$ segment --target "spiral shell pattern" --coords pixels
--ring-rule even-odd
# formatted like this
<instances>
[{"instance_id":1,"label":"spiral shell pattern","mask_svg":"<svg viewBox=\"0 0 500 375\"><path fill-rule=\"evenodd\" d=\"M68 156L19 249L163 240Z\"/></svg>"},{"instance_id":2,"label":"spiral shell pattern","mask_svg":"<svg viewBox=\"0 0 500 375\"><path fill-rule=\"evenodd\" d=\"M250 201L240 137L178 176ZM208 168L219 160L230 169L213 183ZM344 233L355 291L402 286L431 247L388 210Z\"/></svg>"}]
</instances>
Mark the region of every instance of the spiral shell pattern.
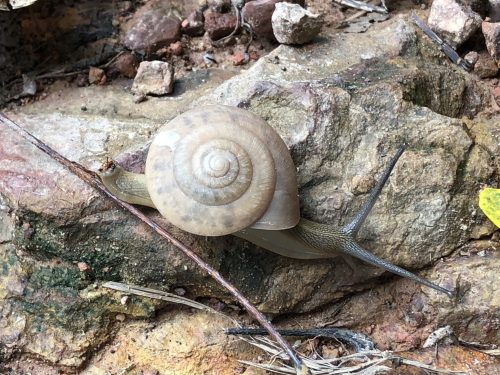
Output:
<instances>
[{"instance_id":1,"label":"spiral shell pattern","mask_svg":"<svg viewBox=\"0 0 500 375\"><path fill-rule=\"evenodd\" d=\"M250 226L264 214L272 201L276 186L276 164L268 141L278 136L264 121L249 112L235 108L222 106L210 106L191 110L175 118L164 127L155 138L150 148L146 164L146 176L149 193L153 202L163 216L180 228L189 232L202 235L225 235ZM271 131L274 135L268 136Z\"/></svg>"}]
</instances>

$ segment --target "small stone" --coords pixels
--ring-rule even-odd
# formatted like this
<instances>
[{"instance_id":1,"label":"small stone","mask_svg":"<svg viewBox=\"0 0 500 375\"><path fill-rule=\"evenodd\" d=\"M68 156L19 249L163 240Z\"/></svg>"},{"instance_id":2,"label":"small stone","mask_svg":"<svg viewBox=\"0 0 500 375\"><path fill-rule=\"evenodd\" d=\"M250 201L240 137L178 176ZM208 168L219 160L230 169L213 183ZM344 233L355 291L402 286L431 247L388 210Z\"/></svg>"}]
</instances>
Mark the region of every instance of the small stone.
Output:
<instances>
[{"instance_id":1,"label":"small stone","mask_svg":"<svg viewBox=\"0 0 500 375\"><path fill-rule=\"evenodd\" d=\"M133 102L137 104L141 103L145 101L147 101L147 96L144 94L138 93L140 94L134 94L133 97Z\"/></svg>"},{"instance_id":2,"label":"small stone","mask_svg":"<svg viewBox=\"0 0 500 375\"><path fill-rule=\"evenodd\" d=\"M126 317L124 314L117 314L115 318L117 321L121 322L125 321Z\"/></svg>"},{"instance_id":3,"label":"small stone","mask_svg":"<svg viewBox=\"0 0 500 375\"><path fill-rule=\"evenodd\" d=\"M207 4L209 8L215 12L220 13L225 13L230 11L231 9L231 0L207 0Z\"/></svg>"},{"instance_id":4,"label":"small stone","mask_svg":"<svg viewBox=\"0 0 500 375\"><path fill-rule=\"evenodd\" d=\"M244 52L237 52L233 57L233 64L236 66L238 66L246 64L249 60L249 54Z\"/></svg>"},{"instance_id":5,"label":"small stone","mask_svg":"<svg viewBox=\"0 0 500 375\"><path fill-rule=\"evenodd\" d=\"M454 48L458 47L466 41L474 32L478 30L481 25L482 19L480 15L472 11L471 7L453 0L434 0L429 13L428 23L432 30L436 32L439 36L443 38Z\"/></svg>"},{"instance_id":6,"label":"small stone","mask_svg":"<svg viewBox=\"0 0 500 375\"><path fill-rule=\"evenodd\" d=\"M196 10L190 13L186 19L181 23L182 32L187 35L192 36L199 36L203 35L205 31L204 26L204 17L201 11Z\"/></svg>"},{"instance_id":7,"label":"small stone","mask_svg":"<svg viewBox=\"0 0 500 375\"><path fill-rule=\"evenodd\" d=\"M209 36L212 40L217 40L222 38L232 33L236 27L237 21L236 16L231 13L218 13L213 11L209 9L204 12L204 27L207 32Z\"/></svg>"},{"instance_id":8,"label":"small stone","mask_svg":"<svg viewBox=\"0 0 500 375\"><path fill-rule=\"evenodd\" d=\"M465 60L470 64L473 66L475 65L479 58L479 54L475 51L470 51L472 52L468 52L464 57L464 61Z\"/></svg>"},{"instance_id":9,"label":"small stone","mask_svg":"<svg viewBox=\"0 0 500 375\"><path fill-rule=\"evenodd\" d=\"M132 88L132 92L135 94L142 94L163 95L171 93L173 90L174 76L174 69L172 65L166 62L160 61L145 61L140 63Z\"/></svg>"},{"instance_id":10,"label":"small stone","mask_svg":"<svg viewBox=\"0 0 500 375\"><path fill-rule=\"evenodd\" d=\"M176 42L171 44L170 45L168 49L169 51L172 55L178 56L182 55L183 50L182 43L179 41Z\"/></svg>"},{"instance_id":11,"label":"small stone","mask_svg":"<svg viewBox=\"0 0 500 375\"><path fill-rule=\"evenodd\" d=\"M497 74L499 69L496 63L488 53L482 53L478 55L478 59L474 67L474 72L481 78L488 78L495 77Z\"/></svg>"},{"instance_id":12,"label":"small stone","mask_svg":"<svg viewBox=\"0 0 500 375\"><path fill-rule=\"evenodd\" d=\"M142 9L135 14L127 23L124 28L126 31L122 41L124 45L131 50L138 51L143 51L150 52L169 45L174 42L180 39L181 35L181 21L168 15L164 8L152 9L149 7L146 9Z\"/></svg>"},{"instance_id":13,"label":"small stone","mask_svg":"<svg viewBox=\"0 0 500 375\"><path fill-rule=\"evenodd\" d=\"M97 84L101 85L105 83L106 81L106 76L104 70L99 68L94 67L90 67L89 71L88 80L90 84Z\"/></svg>"},{"instance_id":14,"label":"small stone","mask_svg":"<svg viewBox=\"0 0 500 375\"><path fill-rule=\"evenodd\" d=\"M89 263L82 262L78 262L77 265L80 272L86 272L90 271L91 268L90 267L88 264Z\"/></svg>"},{"instance_id":15,"label":"small stone","mask_svg":"<svg viewBox=\"0 0 500 375\"><path fill-rule=\"evenodd\" d=\"M488 51L494 60L495 60L496 64L500 66L500 22L488 22L484 21L482 24L482 31L485 38Z\"/></svg>"},{"instance_id":16,"label":"small stone","mask_svg":"<svg viewBox=\"0 0 500 375\"><path fill-rule=\"evenodd\" d=\"M111 65L108 71L108 75L113 76L123 76L129 78L134 78L137 72L137 63L136 59L132 53L124 53L117 58Z\"/></svg>"},{"instance_id":17,"label":"small stone","mask_svg":"<svg viewBox=\"0 0 500 375\"><path fill-rule=\"evenodd\" d=\"M323 22L322 17L311 13L299 5L284 2L276 4L276 8L272 16L272 26L274 34L278 42L285 44L304 44L311 41L320 32Z\"/></svg>"},{"instance_id":18,"label":"small stone","mask_svg":"<svg viewBox=\"0 0 500 375\"><path fill-rule=\"evenodd\" d=\"M129 297L130 296L123 296L122 298L121 296L120 302L122 305L126 305L128 301Z\"/></svg>"},{"instance_id":19,"label":"small stone","mask_svg":"<svg viewBox=\"0 0 500 375\"><path fill-rule=\"evenodd\" d=\"M31 224L26 222L22 224L23 234L25 239L28 240L32 238L35 232Z\"/></svg>"},{"instance_id":20,"label":"small stone","mask_svg":"<svg viewBox=\"0 0 500 375\"><path fill-rule=\"evenodd\" d=\"M176 295L183 296L186 294L186 290L184 288L178 287L174 289L174 292Z\"/></svg>"}]
</instances>

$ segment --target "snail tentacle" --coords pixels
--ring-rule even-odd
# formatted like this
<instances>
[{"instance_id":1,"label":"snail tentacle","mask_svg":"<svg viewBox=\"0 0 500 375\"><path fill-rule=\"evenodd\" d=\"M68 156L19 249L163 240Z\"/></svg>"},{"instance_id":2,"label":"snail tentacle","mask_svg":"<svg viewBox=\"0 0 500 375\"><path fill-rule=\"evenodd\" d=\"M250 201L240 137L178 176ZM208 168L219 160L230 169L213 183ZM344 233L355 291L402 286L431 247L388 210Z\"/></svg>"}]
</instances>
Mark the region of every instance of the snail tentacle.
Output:
<instances>
[{"instance_id":1,"label":"snail tentacle","mask_svg":"<svg viewBox=\"0 0 500 375\"><path fill-rule=\"evenodd\" d=\"M379 180L374 187L371 192L367 200L360 210L355 216L353 220L343 228L345 232L355 236L366 219L377 200L380 194L397 162L405 150L406 145L404 144L399 147L399 148L395 156L391 159L389 163L386 167Z\"/></svg>"}]
</instances>

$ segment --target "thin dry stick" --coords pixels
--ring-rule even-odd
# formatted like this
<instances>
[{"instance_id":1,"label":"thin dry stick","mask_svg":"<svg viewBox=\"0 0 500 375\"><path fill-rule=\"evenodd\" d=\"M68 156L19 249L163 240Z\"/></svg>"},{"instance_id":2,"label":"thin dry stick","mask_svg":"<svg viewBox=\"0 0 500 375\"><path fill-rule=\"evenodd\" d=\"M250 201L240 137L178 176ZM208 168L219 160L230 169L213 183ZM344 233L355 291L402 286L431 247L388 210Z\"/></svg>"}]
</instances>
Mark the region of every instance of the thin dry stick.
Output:
<instances>
[{"instance_id":1,"label":"thin dry stick","mask_svg":"<svg viewBox=\"0 0 500 375\"><path fill-rule=\"evenodd\" d=\"M288 343L274 328L264 315L253 306L250 301L239 292L237 288L224 278L212 267L208 264L191 249L185 245L134 206L121 200L108 191L97 175L93 172L88 170L79 164L71 161L63 156L19 125L10 119L2 112L0 112L0 122L6 126L13 130L36 147L69 169L69 170L98 191L108 197L121 207L149 226L161 236L179 249L232 294L236 300L242 304L251 316L255 318L269 333L269 335L275 339L291 359L298 374L305 374L309 373L307 368Z\"/></svg>"}]
</instances>

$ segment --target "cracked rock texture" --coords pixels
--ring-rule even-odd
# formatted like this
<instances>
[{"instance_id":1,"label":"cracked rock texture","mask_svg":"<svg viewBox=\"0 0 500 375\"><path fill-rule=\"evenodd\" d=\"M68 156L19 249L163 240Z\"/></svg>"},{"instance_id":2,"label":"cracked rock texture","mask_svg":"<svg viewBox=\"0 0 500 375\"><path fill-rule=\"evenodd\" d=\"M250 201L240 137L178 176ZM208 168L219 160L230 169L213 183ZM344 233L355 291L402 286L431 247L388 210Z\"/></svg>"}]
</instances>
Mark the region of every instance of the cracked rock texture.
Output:
<instances>
[{"instance_id":1,"label":"cracked rock texture","mask_svg":"<svg viewBox=\"0 0 500 375\"><path fill-rule=\"evenodd\" d=\"M200 238L164 225L230 280L263 311L271 315L302 313L304 327L328 321L370 333L381 348L410 350L418 347L432 330L448 324L465 340L498 344L500 298L497 284L499 235L477 208L477 196L481 183L499 184L499 138L498 117L473 117L481 111L488 95L477 79L445 63L426 39L420 40L412 24L399 17L358 34L327 34L317 43L300 49L282 45L247 71L231 78L231 72L195 72L176 83L171 98L155 98L134 106L131 95L120 87L53 88L46 99L8 114L67 157L95 170L106 156L119 157L124 165L140 170L146 145L161 124L190 107L216 102L246 108L267 120L284 138L297 165L302 216L326 223L347 223L363 203L388 159L403 142L409 144L375 207L358 236L361 244L382 258L413 270L449 289L460 283L463 296L457 302L413 283L385 274L381 270L356 261L354 270L342 259L305 261L283 258L230 236L219 238ZM100 282L112 280L167 290L183 287L189 297L214 297L230 303L229 295L173 248L8 129L0 127L0 163L0 317L0 353L3 358L31 355L73 371L86 366L101 368L110 357L92 358L94 351L108 339L116 324L116 314L151 318L165 304L133 296L125 306L117 295L100 287ZM171 321L160 320L151 337L173 352L173 362L198 355L197 345L214 343L205 331L196 333L197 343L168 343ZM208 355L210 367L195 367L206 371L218 369L217 357L229 351L226 340L219 350ZM176 373L199 373L185 363ZM143 370L161 365L144 359ZM91 267L87 273L78 268L79 261ZM197 315L184 317L208 325ZM161 221L153 209L145 212ZM177 333L171 337L185 338Z\"/></svg>"}]
</instances>

